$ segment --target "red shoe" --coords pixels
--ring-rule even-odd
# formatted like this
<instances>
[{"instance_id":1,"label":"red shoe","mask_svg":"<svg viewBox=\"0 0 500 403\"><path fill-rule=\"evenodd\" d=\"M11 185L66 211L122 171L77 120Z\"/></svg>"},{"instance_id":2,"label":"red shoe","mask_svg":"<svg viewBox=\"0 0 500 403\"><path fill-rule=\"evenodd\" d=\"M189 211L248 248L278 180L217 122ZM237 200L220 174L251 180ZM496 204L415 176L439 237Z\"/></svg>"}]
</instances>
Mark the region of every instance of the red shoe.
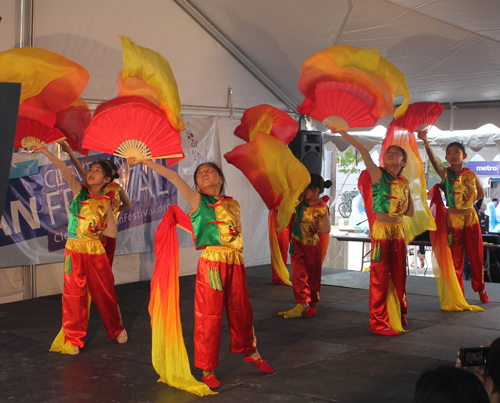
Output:
<instances>
[{"instance_id":1,"label":"red shoe","mask_svg":"<svg viewBox=\"0 0 500 403\"><path fill-rule=\"evenodd\" d=\"M479 296L482 303L487 303L489 302L489 298L487 293L484 289L484 293L483 295L480 291L479 294Z\"/></svg>"},{"instance_id":2,"label":"red shoe","mask_svg":"<svg viewBox=\"0 0 500 403\"><path fill-rule=\"evenodd\" d=\"M408 323L406 315L402 315L401 319L402 325L408 325Z\"/></svg>"},{"instance_id":3,"label":"red shoe","mask_svg":"<svg viewBox=\"0 0 500 403\"><path fill-rule=\"evenodd\" d=\"M211 373L205 376L204 374L202 379L205 384L210 388L213 389L217 388L221 386L221 382L217 379L214 373Z\"/></svg>"},{"instance_id":4,"label":"red shoe","mask_svg":"<svg viewBox=\"0 0 500 403\"><path fill-rule=\"evenodd\" d=\"M253 364L257 366L261 372L268 373L273 373L274 371L267 363L267 361L260 358L256 360L249 356L245 356L243 361Z\"/></svg>"},{"instance_id":5,"label":"red shoe","mask_svg":"<svg viewBox=\"0 0 500 403\"><path fill-rule=\"evenodd\" d=\"M305 315L309 318L311 318L315 316L317 312L313 307L309 306L304 311Z\"/></svg>"},{"instance_id":6,"label":"red shoe","mask_svg":"<svg viewBox=\"0 0 500 403\"><path fill-rule=\"evenodd\" d=\"M387 336L393 336L398 335L400 334L396 331L390 328L386 329L384 329L377 331L373 331L371 332Z\"/></svg>"}]
</instances>

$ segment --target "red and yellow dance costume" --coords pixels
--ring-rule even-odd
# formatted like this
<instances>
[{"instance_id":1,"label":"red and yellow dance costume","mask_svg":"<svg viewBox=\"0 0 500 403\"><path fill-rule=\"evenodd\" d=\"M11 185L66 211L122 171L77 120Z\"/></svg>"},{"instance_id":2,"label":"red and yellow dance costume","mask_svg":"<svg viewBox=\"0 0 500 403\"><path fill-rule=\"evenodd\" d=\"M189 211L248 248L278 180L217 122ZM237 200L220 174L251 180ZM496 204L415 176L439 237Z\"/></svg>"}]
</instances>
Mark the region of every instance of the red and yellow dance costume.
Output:
<instances>
[{"instance_id":1,"label":"red and yellow dance costume","mask_svg":"<svg viewBox=\"0 0 500 403\"><path fill-rule=\"evenodd\" d=\"M119 210L121 203L120 197L121 185L115 182L111 182L110 184L106 186L102 193L110 198L113 215L116 223ZM111 267L112 267L115 253L116 245L116 238L111 238L106 236L102 236L101 241L103 245Z\"/></svg>"},{"instance_id":2,"label":"red and yellow dance costume","mask_svg":"<svg viewBox=\"0 0 500 403\"><path fill-rule=\"evenodd\" d=\"M447 216L448 238L456 273L462 292L464 292L463 278L464 256L466 251L469 258L471 269L471 284L474 291L479 292L485 290L484 273L484 268L483 264L484 260L483 243L481 229L476 211L473 207L477 197L477 191L474 173L469 168L463 168L459 174L448 167L446 177L442 183L442 188L445 194L448 207L460 209L473 209L468 212L462 213L454 213L448 212Z\"/></svg>"},{"instance_id":3,"label":"red and yellow dance costume","mask_svg":"<svg viewBox=\"0 0 500 403\"><path fill-rule=\"evenodd\" d=\"M243 247L239 203L232 198L225 196L215 197L201 193L199 209L189 212L194 232L197 249L204 249L198 264L195 295L195 329L194 333L195 355L195 366L205 370L216 369L219 365L218 360L223 311L225 306L230 336L230 351L234 353L249 353L257 347L252 325L253 313L250 302L242 253Z\"/></svg>"},{"instance_id":4,"label":"red and yellow dance costume","mask_svg":"<svg viewBox=\"0 0 500 403\"><path fill-rule=\"evenodd\" d=\"M392 223L379 222L376 219L370 231L372 252L371 257L369 298L370 322L370 330L375 332L391 328L386 302L390 278L396 290L401 309L401 315L407 315L407 306L405 289L406 279L406 256L407 252L403 221ZM401 175L395 176L381 167L382 176L379 182L372 187L373 212L378 213L385 213L394 218L402 218L409 205L409 182Z\"/></svg>"},{"instance_id":5,"label":"red and yellow dance costume","mask_svg":"<svg viewBox=\"0 0 500 403\"><path fill-rule=\"evenodd\" d=\"M99 310L109 339L115 339L124 328L122 324L118 306L118 300L114 288L114 279L109 262L100 240L101 235L106 226L106 214L111 200L106 196L93 197L87 185L82 185L82 189L69 205L70 216L68 226L68 238L66 244L64 264L63 313L63 327L65 335L65 341L80 348L84 347L84 341L87 329L88 315L88 293Z\"/></svg>"},{"instance_id":6,"label":"red and yellow dance costume","mask_svg":"<svg viewBox=\"0 0 500 403\"><path fill-rule=\"evenodd\" d=\"M290 253L292 269L292 282L295 300L296 304L307 304L314 309L319 299L321 279L322 255L320 241L318 234L322 226L322 219L328 211L328 206L322 201L317 204L312 205L306 200L304 200L296 206L296 212L293 227Z\"/></svg>"}]
</instances>

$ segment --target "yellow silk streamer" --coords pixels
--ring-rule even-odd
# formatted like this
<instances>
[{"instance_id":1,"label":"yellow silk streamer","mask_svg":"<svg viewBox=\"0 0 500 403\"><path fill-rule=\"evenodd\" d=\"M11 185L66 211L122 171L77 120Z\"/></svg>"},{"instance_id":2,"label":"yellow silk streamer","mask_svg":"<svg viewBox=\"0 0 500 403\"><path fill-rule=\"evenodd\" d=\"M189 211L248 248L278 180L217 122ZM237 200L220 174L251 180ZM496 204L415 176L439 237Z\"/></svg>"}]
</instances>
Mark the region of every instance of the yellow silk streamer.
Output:
<instances>
[{"instance_id":1,"label":"yellow silk streamer","mask_svg":"<svg viewBox=\"0 0 500 403\"><path fill-rule=\"evenodd\" d=\"M65 336L64 328L62 327L54 340L49 351L54 352L59 352L63 354L70 354L74 353L75 347L68 341L65 342ZM88 294L88 303L87 310L88 314L87 317L88 322L90 317L90 313L91 299L90 294Z\"/></svg>"},{"instance_id":2,"label":"yellow silk streamer","mask_svg":"<svg viewBox=\"0 0 500 403\"><path fill-rule=\"evenodd\" d=\"M400 107L395 111L394 115L395 119L404 114L409 104L411 95L407 87L406 80L402 72L386 59L375 49L363 49L346 45L337 45L332 47L325 49L311 56L303 63L302 68L303 76L305 70L310 67L318 69L313 75L312 79L317 80L319 75L323 75L326 80L329 74L333 74L335 67L339 69L348 68L355 68L369 74L372 74L378 77L388 85L391 90L393 97L405 96L405 99ZM331 62L330 66L326 67L328 65L327 60ZM302 83L298 83L300 88Z\"/></svg>"},{"instance_id":3,"label":"yellow silk streamer","mask_svg":"<svg viewBox=\"0 0 500 403\"><path fill-rule=\"evenodd\" d=\"M389 146L396 145L401 147L406 150L407 156L407 164L403 170L402 174L409 182L411 194L414 206L414 213L413 217L403 216L406 240L408 244L418 235L428 230L432 231L436 231L436 225L428 206L427 201L426 183L423 165L419 152L415 136L413 133L409 133L407 130L395 127L391 124L388 129L386 137L383 142L380 159L381 166L383 162L383 155Z\"/></svg>"},{"instance_id":4,"label":"yellow silk streamer","mask_svg":"<svg viewBox=\"0 0 500 403\"><path fill-rule=\"evenodd\" d=\"M168 62L164 57L149 49L138 46L128 38L120 36L122 42L124 67L123 65L122 78L135 77L147 83L158 91L158 99L160 108L164 110L169 121L174 128L178 131L182 131L184 127L182 119L180 118L181 106L178 90L174 75Z\"/></svg>"},{"instance_id":5,"label":"yellow silk streamer","mask_svg":"<svg viewBox=\"0 0 500 403\"><path fill-rule=\"evenodd\" d=\"M214 394L207 385L196 380L191 373L189 361L182 333L179 304L179 252L176 225L192 233L193 229L189 218L178 206L173 205L167 211L155 234L154 248L156 257L154 273L151 282L151 295L148 309L151 318L152 336L152 362L156 371L160 376L159 381L200 396Z\"/></svg>"},{"instance_id":6,"label":"yellow silk streamer","mask_svg":"<svg viewBox=\"0 0 500 403\"><path fill-rule=\"evenodd\" d=\"M447 237L446 216L446 211L441 196L439 188L435 187L430 191L431 199L431 209L436 220L437 230L430 233L431 237L433 253L432 266L440 299L441 309L445 311L461 311L465 310L478 311L484 311L484 309L474 305L469 305L466 301L458 281L456 274L453 260Z\"/></svg>"},{"instance_id":7,"label":"yellow silk streamer","mask_svg":"<svg viewBox=\"0 0 500 403\"><path fill-rule=\"evenodd\" d=\"M283 260L281 253L280 247L277 236L277 230L275 224L275 218L274 214L270 214L268 219L269 231L271 250L271 258L272 264L278 275L281 280L287 285L292 285L292 284L289 278L289 272Z\"/></svg>"},{"instance_id":8,"label":"yellow silk streamer","mask_svg":"<svg viewBox=\"0 0 500 403\"><path fill-rule=\"evenodd\" d=\"M0 52L0 82L18 82L22 83L20 103L29 98L39 95L45 88L49 84L57 80L57 89L59 92L58 100L56 100L57 105L63 98L67 106L73 102L84 89L89 79L89 74L83 67L56 53L44 49L33 47L23 47ZM63 108L58 104L57 111Z\"/></svg>"},{"instance_id":9,"label":"yellow silk streamer","mask_svg":"<svg viewBox=\"0 0 500 403\"><path fill-rule=\"evenodd\" d=\"M392 279L389 279L389 284L386 301L389 320L392 329L398 332L408 332L403 329L401 321L401 306L398 297L397 292L394 286Z\"/></svg>"}]
</instances>

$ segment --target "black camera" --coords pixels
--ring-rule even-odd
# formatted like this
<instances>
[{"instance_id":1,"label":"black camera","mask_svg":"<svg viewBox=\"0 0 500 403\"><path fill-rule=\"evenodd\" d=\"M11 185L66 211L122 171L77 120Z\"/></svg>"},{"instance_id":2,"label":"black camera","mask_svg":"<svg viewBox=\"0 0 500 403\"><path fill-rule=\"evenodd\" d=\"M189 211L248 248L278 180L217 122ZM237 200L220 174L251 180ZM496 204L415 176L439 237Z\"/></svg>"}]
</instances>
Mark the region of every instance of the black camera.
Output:
<instances>
[{"instance_id":1,"label":"black camera","mask_svg":"<svg viewBox=\"0 0 500 403\"><path fill-rule=\"evenodd\" d=\"M489 351L489 347L479 347L465 348L461 347L459 351L459 356L461 363L463 367L480 366L484 366L486 363Z\"/></svg>"}]
</instances>

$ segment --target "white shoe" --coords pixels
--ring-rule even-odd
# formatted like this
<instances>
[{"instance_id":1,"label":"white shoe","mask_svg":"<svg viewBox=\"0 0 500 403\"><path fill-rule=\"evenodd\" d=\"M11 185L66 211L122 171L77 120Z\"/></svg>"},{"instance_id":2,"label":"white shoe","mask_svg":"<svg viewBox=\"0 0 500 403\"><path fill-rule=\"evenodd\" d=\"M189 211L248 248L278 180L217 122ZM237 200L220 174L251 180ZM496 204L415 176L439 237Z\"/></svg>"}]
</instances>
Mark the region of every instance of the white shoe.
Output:
<instances>
[{"instance_id":1,"label":"white shoe","mask_svg":"<svg viewBox=\"0 0 500 403\"><path fill-rule=\"evenodd\" d=\"M119 344L123 344L127 342L128 341L128 337L127 333L125 329L123 329L121 333L116 337L116 339Z\"/></svg>"},{"instance_id":2,"label":"white shoe","mask_svg":"<svg viewBox=\"0 0 500 403\"><path fill-rule=\"evenodd\" d=\"M68 354L70 355L78 355L80 351L78 346L72 346L74 347L74 351L71 353Z\"/></svg>"}]
</instances>

